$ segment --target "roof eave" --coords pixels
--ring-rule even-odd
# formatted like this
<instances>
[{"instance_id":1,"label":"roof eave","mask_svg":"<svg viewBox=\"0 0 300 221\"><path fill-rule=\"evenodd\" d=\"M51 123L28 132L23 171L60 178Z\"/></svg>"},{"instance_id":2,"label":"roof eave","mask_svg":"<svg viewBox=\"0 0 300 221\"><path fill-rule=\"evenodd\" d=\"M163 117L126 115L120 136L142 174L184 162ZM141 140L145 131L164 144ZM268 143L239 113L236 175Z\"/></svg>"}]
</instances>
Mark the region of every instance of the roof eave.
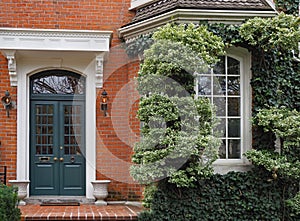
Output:
<instances>
[{"instance_id":1,"label":"roof eave","mask_svg":"<svg viewBox=\"0 0 300 221\"><path fill-rule=\"evenodd\" d=\"M218 22L238 24L243 22L244 20L256 17L273 17L279 14L275 11L270 10L266 11L242 10L214 10L192 9L177 9L157 16L124 26L118 30L119 37L124 39L127 41L135 38L142 34L152 33L155 29L167 23L173 22L178 23L197 23L200 21Z\"/></svg>"}]
</instances>

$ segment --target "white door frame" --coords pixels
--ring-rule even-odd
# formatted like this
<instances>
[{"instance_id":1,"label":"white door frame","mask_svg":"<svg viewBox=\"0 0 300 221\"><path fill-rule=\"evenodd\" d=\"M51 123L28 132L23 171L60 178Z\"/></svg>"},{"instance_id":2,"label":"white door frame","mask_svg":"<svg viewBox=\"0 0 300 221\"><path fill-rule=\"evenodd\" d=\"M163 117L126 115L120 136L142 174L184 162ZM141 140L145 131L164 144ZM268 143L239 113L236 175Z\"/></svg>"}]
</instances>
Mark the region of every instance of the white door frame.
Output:
<instances>
[{"instance_id":1,"label":"white door frame","mask_svg":"<svg viewBox=\"0 0 300 221\"><path fill-rule=\"evenodd\" d=\"M99 108L96 104L96 88L101 88L103 81L103 62L105 53L109 51L109 46L112 32L91 31L59 30L22 29L0 28L0 50L8 60L8 68L11 82L11 86L17 86L17 180L29 180L29 174L30 162L29 158L30 148L29 141L30 133L29 129L30 103L30 76L43 70L58 69L69 70L80 74L86 77L86 135L90 136L86 140L86 198L93 198L93 188L90 182L95 180L96 176L96 108Z\"/></svg>"}]
</instances>

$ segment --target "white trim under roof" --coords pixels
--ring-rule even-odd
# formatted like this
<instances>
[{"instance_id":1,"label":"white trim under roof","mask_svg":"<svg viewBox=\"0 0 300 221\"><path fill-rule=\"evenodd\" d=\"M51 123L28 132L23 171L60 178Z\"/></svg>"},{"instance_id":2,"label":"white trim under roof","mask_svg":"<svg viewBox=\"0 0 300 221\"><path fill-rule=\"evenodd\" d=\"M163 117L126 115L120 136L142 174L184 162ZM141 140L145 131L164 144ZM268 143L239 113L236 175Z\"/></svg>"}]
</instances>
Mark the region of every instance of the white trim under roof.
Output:
<instances>
[{"instance_id":1,"label":"white trim under roof","mask_svg":"<svg viewBox=\"0 0 300 221\"><path fill-rule=\"evenodd\" d=\"M275 11L257 11L235 10L212 10L190 9L178 9L138 22L122 27L118 30L120 38L124 38L126 40L134 39L140 35L150 33L159 27L167 23L173 22L178 23L199 23L199 21L219 22L226 23L231 23L238 24L242 22L247 19L255 17L273 17L279 14Z\"/></svg>"},{"instance_id":2,"label":"white trim under roof","mask_svg":"<svg viewBox=\"0 0 300 221\"><path fill-rule=\"evenodd\" d=\"M131 8L130 6L129 10L132 10L143 7L144 6L152 3L156 1L157 0L132 0L131 3Z\"/></svg>"}]
</instances>

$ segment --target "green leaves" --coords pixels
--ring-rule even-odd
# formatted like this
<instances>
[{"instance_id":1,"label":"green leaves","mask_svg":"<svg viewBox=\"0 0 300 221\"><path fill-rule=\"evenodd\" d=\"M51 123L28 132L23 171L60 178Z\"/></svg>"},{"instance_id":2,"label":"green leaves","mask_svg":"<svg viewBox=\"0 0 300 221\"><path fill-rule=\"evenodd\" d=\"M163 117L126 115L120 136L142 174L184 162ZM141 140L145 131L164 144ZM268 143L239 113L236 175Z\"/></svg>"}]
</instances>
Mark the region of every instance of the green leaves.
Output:
<instances>
[{"instance_id":1,"label":"green leaves","mask_svg":"<svg viewBox=\"0 0 300 221\"><path fill-rule=\"evenodd\" d=\"M140 107L138 111L138 117L143 123L142 132L143 136L140 142L136 143L132 160L136 165L132 166L131 171L131 175L140 182L147 184L168 177L170 183L174 183L179 186L194 186L196 181L204 177L210 176L213 172L211 164L217 159L219 143L218 139L211 135L213 126L215 123L213 111L208 99L199 99L195 100L191 97L170 97L158 94L152 94L147 97L141 98Z\"/></svg>"},{"instance_id":2,"label":"green leaves","mask_svg":"<svg viewBox=\"0 0 300 221\"><path fill-rule=\"evenodd\" d=\"M249 20L245 23L241 25L240 31L240 35L252 45L256 45L260 47L265 51L271 51L275 49L290 50L297 49L300 38L300 32L299 28L300 22L300 18L295 16L285 14L281 12L278 16L271 18L259 18L259 17Z\"/></svg>"},{"instance_id":3,"label":"green leaves","mask_svg":"<svg viewBox=\"0 0 300 221\"><path fill-rule=\"evenodd\" d=\"M17 191L14 187L10 187L5 185L1 185L0 188L0 220L7 221L19 221L20 219L21 214L20 209L16 207L17 202L18 200L17 195Z\"/></svg>"},{"instance_id":4,"label":"green leaves","mask_svg":"<svg viewBox=\"0 0 300 221\"><path fill-rule=\"evenodd\" d=\"M289 208L285 207L285 199L291 197L298 191L296 187L300 178L300 149L299 140L300 120L299 116L300 104L300 65L292 59L291 49L297 50L297 45L300 40L300 18L282 13L273 18L253 18L241 25L211 24L205 26L185 25L168 25L158 30L153 36L153 44L145 53L145 59L139 74L139 90L142 96L139 117L143 124L142 133L144 138L135 146L134 162L138 164L132 168L132 173L136 180L149 182L167 179L167 185L152 192L153 199L150 210L141 214L139 220L228 220L232 219L237 220L299 220L299 195L287 201ZM218 142L210 132L215 122L213 109L206 100L192 100L194 78L191 73L204 71L210 65L217 61L217 56L223 54L224 46L246 46L252 53L252 82L254 114L256 117L254 121L258 129L263 128L266 134L253 134L259 150L247 151L246 156L257 166L254 171L246 173L230 173L223 176L213 174L211 165L217 155ZM276 3L283 11L296 14L299 0L277 0ZM283 146L281 154L274 152L274 136L273 132L281 139ZM188 189L177 187L190 187ZM292 213L289 217L289 209Z\"/></svg>"},{"instance_id":5,"label":"green leaves","mask_svg":"<svg viewBox=\"0 0 300 221\"><path fill-rule=\"evenodd\" d=\"M292 14L296 16L299 12L298 11L299 0L275 0L274 2L276 3L276 7L278 11L281 11L287 14Z\"/></svg>"},{"instance_id":6,"label":"green leaves","mask_svg":"<svg viewBox=\"0 0 300 221\"><path fill-rule=\"evenodd\" d=\"M219 140L212 135L212 128L216 123L213 109L208 99L194 99L194 72L200 73L208 70L209 64L215 63L220 55L224 54L224 45L220 38L208 31L205 26L185 25L174 25L168 24L153 34L153 44L144 53L144 58L138 77L138 90L142 96L138 112L138 117L143 124L141 131L143 135L141 141L135 145L132 160L136 165L131 166L131 174L135 180L147 184L167 178L169 182L182 187L193 187L198 180L213 174L212 164L218 157Z\"/></svg>"},{"instance_id":7,"label":"green leaves","mask_svg":"<svg viewBox=\"0 0 300 221\"><path fill-rule=\"evenodd\" d=\"M294 198L293 196L293 198L286 201L287 205L291 210L291 216L294 217L299 218L300 216L300 192L298 192Z\"/></svg>"},{"instance_id":8,"label":"green leaves","mask_svg":"<svg viewBox=\"0 0 300 221\"><path fill-rule=\"evenodd\" d=\"M272 150L250 150L245 155L254 165L263 167L267 170L273 173L273 177L275 180L279 177L282 179L289 180L297 184L299 183L300 177L300 112L283 107L279 108L271 107L273 108L263 109L259 110L254 120L255 124L262 127L267 132L273 132L280 141L281 147L279 153ZM299 218L300 214L300 206L299 193L293 198L286 201L291 210L291 216L295 216Z\"/></svg>"},{"instance_id":9,"label":"green leaves","mask_svg":"<svg viewBox=\"0 0 300 221\"><path fill-rule=\"evenodd\" d=\"M197 26L193 24L183 25L184 24L178 25L167 24L161 28L156 32L155 32L153 36L154 40L168 40L174 43L174 42L178 43L184 47L189 48L190 51L193 51L193 55L203 60L207 64L213 64L217 62L219 56L224 54L224 44L221 38L208 31L207 31L206 27L201 25Z\"/></svg>"},{"instance_id":10,"label":"green leaves","mask_svg":"<svg viewBox=\"0 0 300 221\"><path fill-rule=\"evenodd\" d=\"M187 221L202 220L213 221L217 220L224 221L230 220L241 221L249 220L253 221L257 220L274 221L287 220L294 221L299 220L299 216L289 216L289 209L285 207L285 201L289 196L289 194L294 194L297 192L292 183L286 182L279 179L271 182L267 180L272 176L269 172L261 169L259 170L256 169L248 172L231 172L225 175L216 174L207 179L202 180L193 188L179 188L174 185L162 182L157 186L155 192L151 187L147 195L147 205L150 209L142 212L139 216L138 221L158 220L171 221Z\"/></svg>"},{"instance_id":11,"label":"green leaves","mask_svg":"<svg viewBox=\"0 0 300 221\"><path fill-rule=\"evenodd\" d=\"M271 131L275 133L279 137L283 140L283 147L286 149L283 149L284 153L288 155L290 154L297 155L292 153L294 149L300 149L300 112L282 107L283 108L273 108L266 109L261 109L256 116L254 120L257 121L257 125L262 126L265 131ZM297 157L300 159L300 156Z\"/></svg>"}]
</instances>

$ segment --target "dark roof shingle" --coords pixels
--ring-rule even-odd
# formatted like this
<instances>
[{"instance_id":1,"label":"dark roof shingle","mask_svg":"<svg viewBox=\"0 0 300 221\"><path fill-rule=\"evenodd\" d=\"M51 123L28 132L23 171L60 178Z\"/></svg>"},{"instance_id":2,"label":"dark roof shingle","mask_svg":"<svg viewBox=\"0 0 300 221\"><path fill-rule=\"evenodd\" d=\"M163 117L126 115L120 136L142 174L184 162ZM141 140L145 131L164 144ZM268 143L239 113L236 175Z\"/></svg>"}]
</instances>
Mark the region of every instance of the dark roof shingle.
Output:
<instances>
[{"instance_id":1,"label":"dark roof shingle","mask_svg":"<svg viewBox=\"0 0 300 221\"><path fill-rule=\"evenodd\" d=\"M264 0L161 0L153 2L152 4L143 7L137 10L135 16L131 22L134 23L166 12L177 9L201 9L224 10L273 10L271 6Z\"/></svg>"}]
</instances>

